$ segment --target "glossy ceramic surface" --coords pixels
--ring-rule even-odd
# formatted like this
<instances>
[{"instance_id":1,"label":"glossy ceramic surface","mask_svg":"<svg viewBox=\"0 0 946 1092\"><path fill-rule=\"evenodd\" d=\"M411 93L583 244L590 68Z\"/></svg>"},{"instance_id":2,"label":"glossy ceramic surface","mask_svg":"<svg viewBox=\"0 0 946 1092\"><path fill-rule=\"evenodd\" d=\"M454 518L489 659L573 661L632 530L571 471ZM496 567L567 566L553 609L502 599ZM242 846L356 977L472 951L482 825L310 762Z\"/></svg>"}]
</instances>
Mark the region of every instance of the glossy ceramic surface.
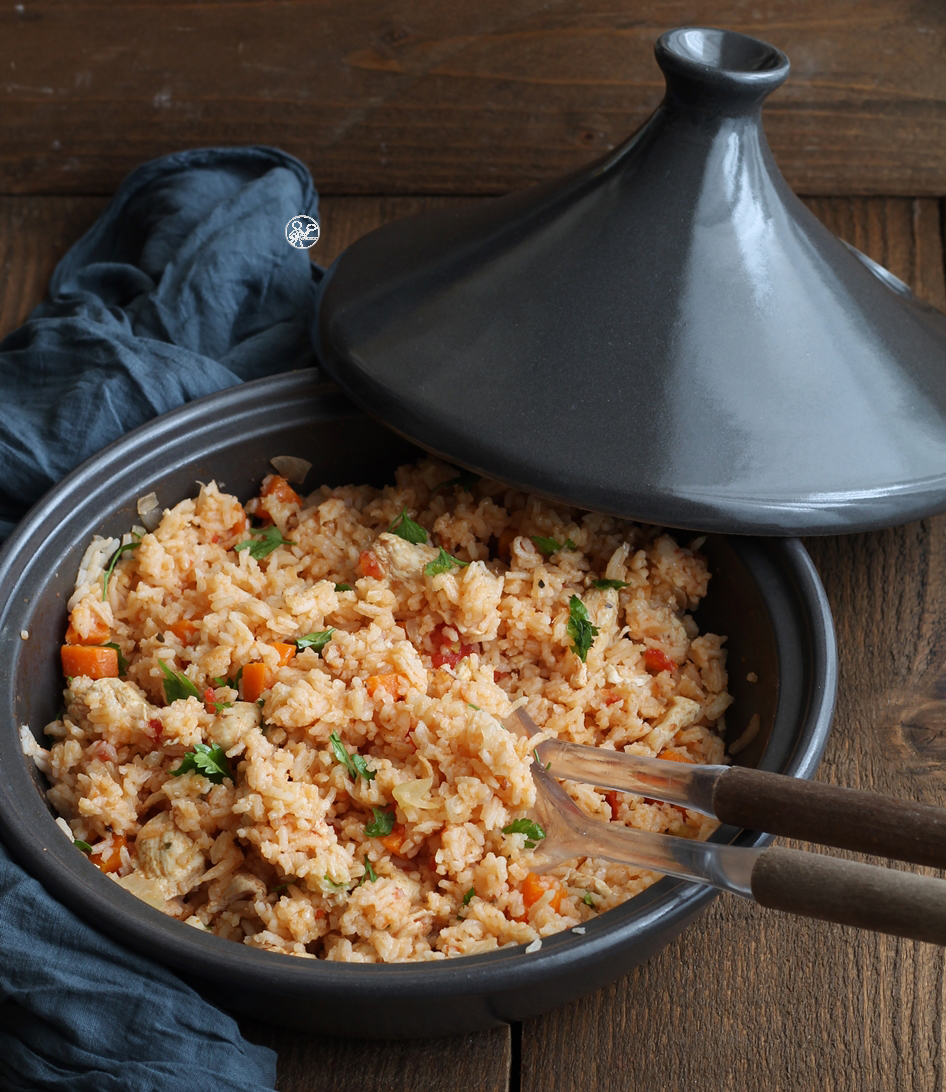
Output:
<instances>
[{"instance_id":1,"label":"glossy ceramic surface","mask_svg":"<svg viewBox=\"0 0 946 1092\"><path fill-rule=\"evenodd\" d=\"M655 50L667 84L666 98L646 125L612 154L555 182L488 202L432 213L384 226L355 243L338 260L325 284L316 338L326 367L358 402L406 437L467 467L577 505L678 527L761 534L826 533L891 525L946 507L946 316L918 301L900 281L835 238L788 189L771 157L761 125L761 103L789 74L788 59L775 48L737 33L693 28L664 33Z\"/></svg>"},{"instance_id":2,"label":"glossy ceramic surface","mask_svg":"<svg viewBox=\"0 0 946 1092\"><path fill-rule=\"evenodd\" d=\"M364 966L298 959L236 945L171 920L131 896L91 866L56 826L42 795L44 780L19 750L18 725L27 724L37 737L59 711L62 681L58 652L67 621L66 603L86 544L93 534L119 535L137 520L136 498L153 491L166 507L196 493L197 482L214 479L246 500L254 494L274 455L296 455L315 463L305 487L363 481L380 484L393 479L393 469L419 452L363 414L320 372L308 372L261 380L194 402L135 431L84 465L43 499L19 526L0 554L0 728L0 836L21 862L61 900L102 930L166 964L224 1005L271 1021L326 1033L381 1037L443 1035L492 1026L550 1009L617 978L664 945L713 898L712 890L666 878L626 905L589 922L584 937L568 932L546 940L541 951L528 955L521 947L478 957L419 965ZM827 737L836 688L836 656L829 608L811 562L798 540L709 537L705 546L713 574L710 593L697 616L702 629L728 634L734 730L758 712L762 730L738 761L803 777L812 776ZM767 836L725 828L716 837L746 845L765 844Z\"/></svg>"}]
</instances>

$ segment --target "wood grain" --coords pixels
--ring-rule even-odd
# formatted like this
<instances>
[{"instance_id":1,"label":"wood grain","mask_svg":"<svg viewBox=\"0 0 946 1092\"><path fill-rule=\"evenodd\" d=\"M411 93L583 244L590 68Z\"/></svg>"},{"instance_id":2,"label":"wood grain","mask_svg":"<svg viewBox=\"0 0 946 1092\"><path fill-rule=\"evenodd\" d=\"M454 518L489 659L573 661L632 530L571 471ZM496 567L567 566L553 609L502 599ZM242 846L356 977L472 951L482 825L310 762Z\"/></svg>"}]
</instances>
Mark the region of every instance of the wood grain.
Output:
<instances>
[{"instance_id":1,"label":"wood grain","mask_svg":"<svg viewBox=\"0 0 946 1092\"><path fill-rule=\"evenodd\" d=\"M766 125L776 157L793 187L804 193L946 194L946 8L936 0L668 0L653 6L622 0L484 0L472 4L419 4L406 0L243 0L239 2L26 0L0 10L0 193L110 193L134 165L154 156L189 146L259 143L277 144L303 159L325 193L500 193L555 175L610 150L645 120L662 96L662 79L651 52L659 32L680 24L722 26L760 36L788 52L794 73L767 106Z\"/></svg>"}]
</instances>

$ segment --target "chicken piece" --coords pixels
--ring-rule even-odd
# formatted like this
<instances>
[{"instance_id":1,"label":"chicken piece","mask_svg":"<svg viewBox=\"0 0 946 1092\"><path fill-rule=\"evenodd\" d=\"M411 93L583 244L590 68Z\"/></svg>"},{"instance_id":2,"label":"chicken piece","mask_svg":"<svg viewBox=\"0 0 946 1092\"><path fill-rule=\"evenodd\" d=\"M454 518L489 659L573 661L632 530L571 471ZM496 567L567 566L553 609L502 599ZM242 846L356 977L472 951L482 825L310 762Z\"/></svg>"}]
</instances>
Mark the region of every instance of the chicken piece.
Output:
<instances>
[{"instance_id":1,"label":"chicken piece","mask_svg":"<svg viewBox=\"0 0 946 1092\"><path fill-rule=\"evenodd\" d=\"M372 548L387 573L392 579L409 584L418 583L422 580L424 566L435 560L439 555L439 550L429 545L411 543L395 534L384 532L378 536Z\"/></svg>"},{"instance_id":2,"label":"chicken piece","mask_svg":"<svg viewBox=\"0 0 946 1092\"><path fill-rule=\"evenodd\" d=\"M189 893L198 883L205 870L205 858L190 838L176 827L170 813L164 812L149 820L141 829L136 841L138 863L137 870L147 878L155 880L167 900Z\"/></svg>"},{"instance_id":3,"label":"chicken piece","mask_svg":"<svg viewBox=\"0 0 946 1092\"><path fill-rule=\"evenodd\" d=\"M247 899L254 900L265 897L268 889L261 879L247 872L238 872L232 876L224 877L210 884L206 909L211 914L217 913L236 901Z\"/></svg>"},{"instance_id":4,"label":"chicken piece","mask_svg":"<svg viewBox=\"0 0 946 1092\"><path fill-rule=\"evenodd\" d=\"M234 702L231 708L222 710L213 723L209 732L212 742L219 744L228 754L236 746L243 743L248 732L260 725L262 717L262 710L256 702Z\"/></svg>"}]
</instances>

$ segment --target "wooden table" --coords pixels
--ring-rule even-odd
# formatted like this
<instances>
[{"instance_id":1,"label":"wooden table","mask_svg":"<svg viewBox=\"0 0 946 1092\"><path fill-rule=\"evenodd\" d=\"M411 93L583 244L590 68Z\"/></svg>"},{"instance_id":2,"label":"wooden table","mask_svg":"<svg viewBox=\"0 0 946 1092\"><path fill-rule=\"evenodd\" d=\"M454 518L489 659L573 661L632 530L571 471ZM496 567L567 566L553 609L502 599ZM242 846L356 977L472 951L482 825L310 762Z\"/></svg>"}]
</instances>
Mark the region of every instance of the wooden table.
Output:
<instances>
[{"instance_id":1,"label":"wooden table","mask_svg":"<svg viewBox=\"0 0 946 1092\"><path fill-rule=\"evenodd\" d=\"M761 36L788 51L796 72L767 108L766 123L774 151L789 180L831 228L907 281L925 299L945 309L943 196L946 192L946 12L941 4L894 0L773 0L755 5L670 1L643 14L632 1L487 0L463 6L341 0L150 5L121 0L92 4L25 1L0 12L0 335L15 327L41 297L54 263L96 218L125 172L146 158L189 145L264 142L283 146L307 162L322 193L322 237L312 257L326 264L351 241L379 224L426 208L521 186L586 160L619 142L658 102L662 83L650 55L658 32L681 22L732 27ZM342 1041L243 1021L246 1036L278 1049L280 1092L609 1092L938 1090L943 1088L944 957L937 948L766 912L723 896L672 945L613 987L520 1025L450 1040L390 1043ZM838 629L841 683L835 728L818 776L827 781L946 803L946 517L881 532L808 542L826 587Z\"/></svg>"}]
</instances>

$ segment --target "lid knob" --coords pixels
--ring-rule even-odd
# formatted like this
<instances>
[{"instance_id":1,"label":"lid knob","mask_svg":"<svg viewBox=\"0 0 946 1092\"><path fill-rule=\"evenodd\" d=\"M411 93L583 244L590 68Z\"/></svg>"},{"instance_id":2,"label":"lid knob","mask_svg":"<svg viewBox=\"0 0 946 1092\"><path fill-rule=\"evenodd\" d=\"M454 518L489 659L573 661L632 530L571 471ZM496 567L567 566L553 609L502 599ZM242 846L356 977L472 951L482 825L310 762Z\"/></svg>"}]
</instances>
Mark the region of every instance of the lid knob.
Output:
<instances>
[{"instance_id":1,"label":"lid knob","mask_svg":"<svg viewBox=\"0 0 946 1092\"><path fill-rule=\"evenodd\" d=\"M668 101L677 105L736 116L758 110L766 97L783 83L789 74L790 63L786 55L771 45L739 33L709 28L677 28L664 33L655 44L656 59L666 78Z\"/></svg>"}]
</instances>

